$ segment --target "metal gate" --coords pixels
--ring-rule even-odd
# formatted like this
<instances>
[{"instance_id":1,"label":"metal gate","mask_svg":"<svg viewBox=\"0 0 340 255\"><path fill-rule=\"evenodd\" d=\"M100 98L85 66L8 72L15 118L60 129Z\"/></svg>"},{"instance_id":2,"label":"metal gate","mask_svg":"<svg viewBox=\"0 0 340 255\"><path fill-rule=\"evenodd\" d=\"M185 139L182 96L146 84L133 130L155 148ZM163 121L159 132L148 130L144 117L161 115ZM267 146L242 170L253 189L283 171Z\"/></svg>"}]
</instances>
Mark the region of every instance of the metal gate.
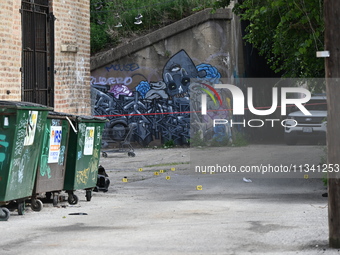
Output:
<instances>
[{"instance_id":1,"label":"metal gate","mask_svg":"<svg viewBox=\"0 0 340 255\"><path fill-rule=\"evenodd\" d=\"M21 70L22 74L22 101L32 102L54 107L54 33L54 17L52 12L49 12L49 0L22 0L21 12L22 16L22 66Z\"/></svg>"}]
</instances>

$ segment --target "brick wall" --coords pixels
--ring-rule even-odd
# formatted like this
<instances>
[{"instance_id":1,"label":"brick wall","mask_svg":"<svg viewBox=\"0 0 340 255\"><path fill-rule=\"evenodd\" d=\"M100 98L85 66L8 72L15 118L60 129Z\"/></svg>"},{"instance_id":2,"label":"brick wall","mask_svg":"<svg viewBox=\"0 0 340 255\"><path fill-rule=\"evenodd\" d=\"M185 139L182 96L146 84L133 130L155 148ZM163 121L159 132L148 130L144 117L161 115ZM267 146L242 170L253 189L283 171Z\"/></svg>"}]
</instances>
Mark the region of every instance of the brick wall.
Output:
<instances>
[{"instance_id":1,"label":"brick wall","mask_svg":"<svg viewBox=\"0 0 340 255\"><path fill-rule=\"evenodd\" d=\"M55 25L55 68L56 72L55 77L55 110L75 114L84 114L88 115L91 113L90 94L90 25L89 0L70 1L54 1L53 8L53 12L56 18Z\"/></svg>"},{"instance_id":2,"label":"brick wall","mask_svg":"<svg viewBox=\"0 0 340 255\"><path fill-rule=\"evenodd\" d=\"M11 1L7 0L5 1L1 1L0 16L0 86L0 100L21 100L21 75L20 71L21 63L21 15L19 11L21 1L17 0Z\"/></svg>"},{"instance_id":3,"label":"brick wall","mask_svg":"<svg viewBox=\"0 0 340 255\"><path fill-rule=\"evenodd\" d=\"M55 26L55 88L54 92L55 106L55 110L68 113L89 115L91 113L90 96L90 17L89 9L90 0L50 0L51 9L56 17ZM21 0L1 0L0 6L0 100L21 100L21 74L20 70L21 64L22 44L21 21L21 14L19 11L21 7Z\"/></svg>"}]
</instances>

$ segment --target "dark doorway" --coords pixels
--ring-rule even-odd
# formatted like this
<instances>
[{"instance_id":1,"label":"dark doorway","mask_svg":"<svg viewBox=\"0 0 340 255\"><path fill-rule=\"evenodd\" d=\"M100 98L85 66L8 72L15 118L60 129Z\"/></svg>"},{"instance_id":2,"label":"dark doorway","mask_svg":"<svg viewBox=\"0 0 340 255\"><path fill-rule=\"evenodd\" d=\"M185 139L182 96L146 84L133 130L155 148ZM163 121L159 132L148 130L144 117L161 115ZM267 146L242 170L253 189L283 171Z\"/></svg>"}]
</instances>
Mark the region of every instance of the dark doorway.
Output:
<instances>
[{"instance_id":1,"label":"dark doorway","mask_svg":"<svg viewBox=\"0 0 340 255\"><path fill-rule=\"evenodd\" d=\"M22 16L22 66L21 70L22 74L22 101L31 102L53 107L54 105L54 18L53 13L49 11L49 0L22 0L21 12Z\"/></svg>"}]
</instances>

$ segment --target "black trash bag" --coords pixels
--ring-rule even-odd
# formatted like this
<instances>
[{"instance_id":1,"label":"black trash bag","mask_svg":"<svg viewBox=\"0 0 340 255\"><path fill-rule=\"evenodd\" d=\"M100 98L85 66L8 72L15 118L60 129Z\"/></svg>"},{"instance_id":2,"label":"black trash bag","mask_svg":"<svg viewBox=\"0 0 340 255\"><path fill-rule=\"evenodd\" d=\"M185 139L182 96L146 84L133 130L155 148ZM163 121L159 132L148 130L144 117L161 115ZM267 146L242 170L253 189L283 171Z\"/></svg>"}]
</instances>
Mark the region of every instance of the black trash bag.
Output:
<instances>
[{"instance_id":1,"label":"black trash bag","mask_svg":"<svg viewBox=\"0 0 340 255\"><path fill-rule=\"evenodd\" d=\"M110 184L110 181L104 167L100 165L99 165L98 169L97 182L96 186L93 191L97 192L100 191L107 192Z\"/></svg>"}]
</instances>

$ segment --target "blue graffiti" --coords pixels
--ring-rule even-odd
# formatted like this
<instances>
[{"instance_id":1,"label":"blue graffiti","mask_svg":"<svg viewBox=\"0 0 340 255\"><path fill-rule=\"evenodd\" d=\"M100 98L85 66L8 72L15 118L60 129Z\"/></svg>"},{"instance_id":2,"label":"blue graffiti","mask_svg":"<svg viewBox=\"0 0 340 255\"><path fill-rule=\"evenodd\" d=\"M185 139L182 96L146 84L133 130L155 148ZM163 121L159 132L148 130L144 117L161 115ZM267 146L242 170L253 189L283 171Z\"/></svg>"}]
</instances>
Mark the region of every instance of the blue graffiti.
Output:
<instances>
[{"instance_id":1,"label":"blue graffiti","mask_svg":"<svg viewBox=\"0 0 340 255\"><path fill-rule=\"evenodd\" d=\"M135 89L138 93L139 91L140 96L144 99L147 93L150 89L150 84L146 81L141 81Z\"/></svg>"},{"instance_id":2,"label":"blue graffiti","mask_svg":"<svg viewBox=\"0 0 340 255\"><path fill-rule=\"evenodd\" d=\"M199 73L204 73L203 77L199 77L197 78L202 78L207 79L213 83L215 84L220 83L221 74L219 72L216 67L212 66L209 64L203 64L205 63L196 66L196 67Z\"/></svg>"},{"instance_id":3,"label":"blue graffiti","mask_svg":"<svg viewBox=\"0 0 340 255\"><path fill-rule=\"evenodd\" d=\"M139 69L139 65L136 63L132 63L128 64L124 64L126 65L120 64L114 64L108 67L106 67L104 68L108 71L106 72L110 72L111 69L115 71L134 71L138 69Z\"/></svg>"},{"instance_id":4,"label":"blue graffiti","mask_svg":"<svg viewBox=\"0 0 340 255\"><path fill-rule=\"evenodd\" d=\"M0 152L0 159L1 167L2 169L2 165L6 158L6 153L4 152L6 152L9 145L9 143L5 141L6 139L6 135L0 134L0 148L2 151L4 147L4 151Z\"/></svg>"}]
</instances>

